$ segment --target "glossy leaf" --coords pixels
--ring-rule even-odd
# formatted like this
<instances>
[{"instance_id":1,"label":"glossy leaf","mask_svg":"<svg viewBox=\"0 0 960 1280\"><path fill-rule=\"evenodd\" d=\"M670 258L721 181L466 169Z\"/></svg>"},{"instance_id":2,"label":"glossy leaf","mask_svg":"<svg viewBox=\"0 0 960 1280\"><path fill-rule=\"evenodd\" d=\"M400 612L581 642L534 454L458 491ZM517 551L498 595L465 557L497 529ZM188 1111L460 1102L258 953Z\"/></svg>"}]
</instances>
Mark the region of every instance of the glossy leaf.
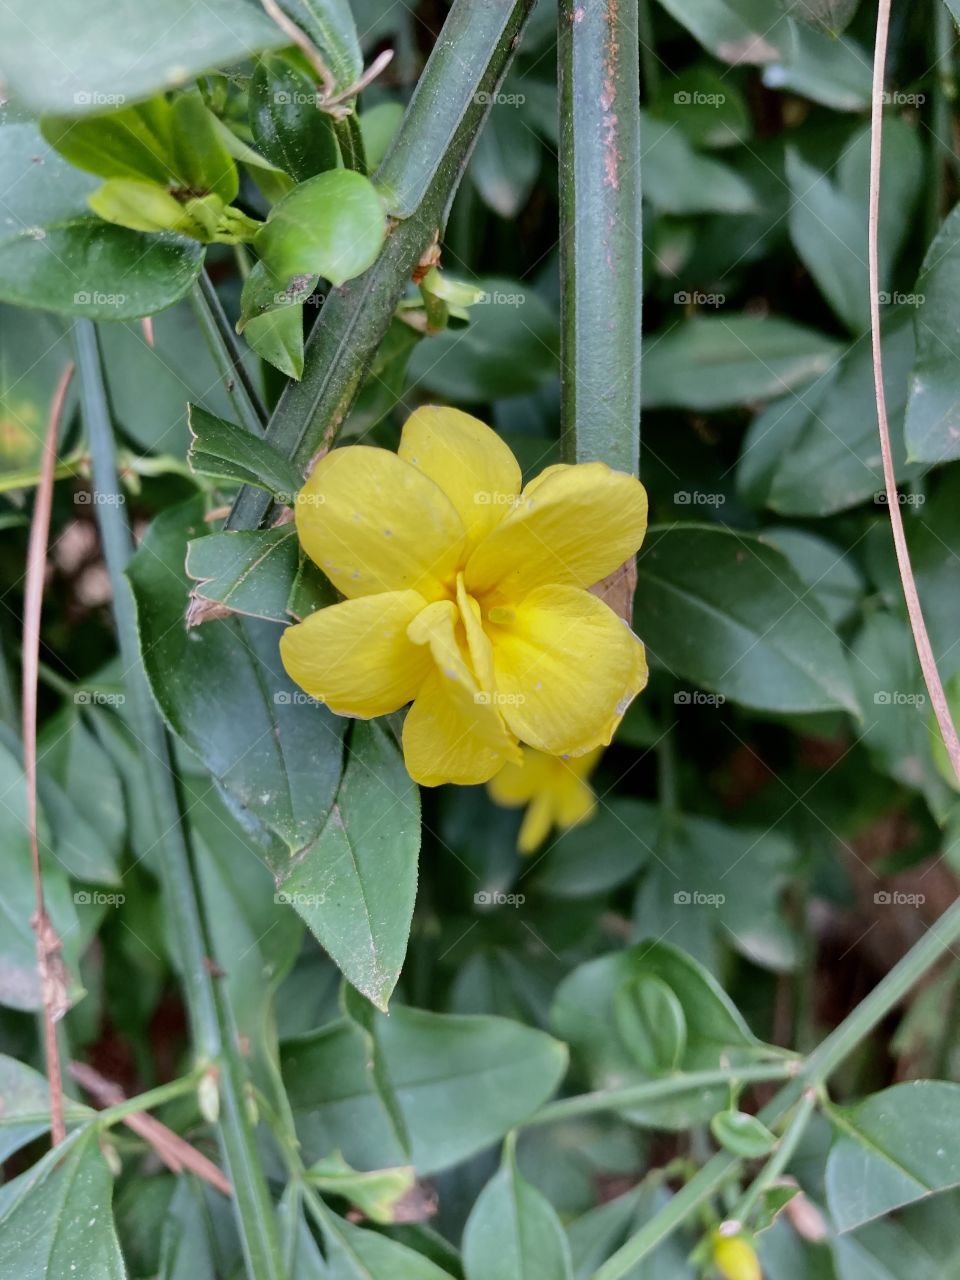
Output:
<instances>
[{"instance_id":1,"label":"glossy leaf","mask_svg":"<svg viewBox=\"0 0 960 1280\"><path fill-rule=\"evenodd\" d=\"M241 427L217 417L195 405L189 405L189 424L192 437L188 458L191 467L198 473L254 484L266 489L282 502L290 506L303 482L294 467L270 444Z\"/></svg>"},{"instance_id":2,"label":"glossy leaf","mask_svg":"<svg viewBox=\"0 0 960 1280\"><path fill-rule=\"evenodd\" d=\"M287 607L300 565L300 552L295 526L288 524L276 528L254 531L214 533L194 540L187 547L186 571L195 582L192 595L198 599L223 605L232 611L271 621L287 623L291 621Z\"/></svg>"},{"instance_id":3,"label":"glossy leaf","mask_svg":"<svg viewBox=\"0 0 960 1280\"><path fill-rule=\"evenodd\" d=\"M266 158L299 183L338 166L339 154L331 117L317 108L317 86L306 74L281 55L268 55L258 62L251 80L249 92L250 125L257 146Z\"/></svg>"},{"instance_id":4,"label":"glossy leaf","mask_svg":"<svg viewBox=\"0 0 960 1280\"><path fill-rule=\"evenodd\" d=\"M252 348L260 357L287 377L298 380L302 377L304 362L303 307L297 304L280 309L273 309L262 315L251 317L244 327L244 336Z\"/></svg>"},{"instance_id":5,"label":"glossy leaf","mask_svg":"<svg viewBox=\"0 0 960 1280\"><path fill-rule=\"evenodd\" d=\"M398 1006L389 1015L373 1014L386 1081L394 1092L410 1140L412 1161L421 1177L461 1162L497 1141L550 1097L567 1067L565 1047L542 1032L501 1018L444 1015ZM372 1076L366 1037L353 1022L341 1021L284 1045L283 1072L308 1163L337 1148L356 1169L380 1168L406 1162Z\"/></svg>"},{"instance_id":6,"label":"glossy leaf","mask_svg":"<svg viewBox=\"0 0 960 1280\"><path fill-rule=\"evenodd\" d=\"M916 1081L892 1086L851 1107L831 1108L830 1116L839 1135L830 1152L826 1173L827 1202L838 1231L844 1232L935 1192L960 1184L960 1155L948 1136L960 1126L960 1085L936 1081Z\"/></svg>"},{"instance_id":7,"label":"glossy leaf","mask_svg":"<svg viewBox=\"0 0 960 1280\"><path fill-rule=\"evenodd\" d=\"M838 709L858 711L846 661L837 635L806 596L806 590L782 553L757 538L709 526L681 525L651 529L639 558L635 626L653 658L671 670L733 700L757 709L799 712Z\"/></svg>"},{"instance_id":8,"label":"glossy leaf","mask_svg":"<svg viewBox=\"0 0 960 1280\"><path fill-rule=\"evenodd\" d=\"M202 265L201 245L175 234L153 235L106 224L88 208L88 197L99 186L98 180L73 168L49 147L32 124L5 124L0 129L0 182L7 191L8 221L0 232L0 299L25 306L38 307L93 319L120 320L139 317L165 309L189 291Z\"/></svg>"},{"instance_id":9,"label":"glossy leaf","mask_svg":"<svg viewBox=\"0 0 960 1280\"><path fill-rule=\"evenodd\" d=\"M507 1156L501 1169L482 1191L473 1206L464 1231L463 1246L465 1280L573 1280L570 1247L558 1214L544 1195L518 1173L511 1151Z\"/></svg>"},{"instance_id":10,"label":"glossy leaf","mask_svg":"<svg viewBox=\"0 0 960 1280\"><path fill-rule=\"evenodd\" d=\"M397 747L379 724L359 722L354 726L345 772L334 804L317 842L282 881L282 889L350 982L380 1008L385 1009L400 972L406 950L416 892L420 829L419 792L407 773Z\"/></svg>"},{"instance_id":11,"label":"glossy leaf","mask_svg":"<svg viewBox=\"0 0 960 1280\"><path fill-rule=\"evenodd\" d=\"M307 179L272 207L267 222L255 239L257 252L275 277L286 283L295 277L319 274L338 286L363 272L375 261L386 234L386 222L382 202L371 182L361 174L346 170L335 170Z\"/></svg>"},{"instance_id":12,"label":"glossy leaf","mask_svg":"<svg viewBox=\"0 0 960 1280\"><path fill-rule=\"evenodd\" d=\"M327 1248L327 1263L332 1280L372 1280L379 1277L388 1280L452 1280L448 1272L438 1267L427 1257L388 1237L329 1215L323 1219L322 1230Z\"/></svg>"},{"instance_id":13,"label":"glossy leaf","mask_svg":"<svg viewBox=\"0 0 960 1280\"><path fill-rule=\"evenodd\" d=\"M776 1138L756 1116L732 1109L719 1112L712 1118L710 1126L713 1136L720 1145L733 1154L746 1159L755 1159L768 1155L775 1145Z\"/></svg>"},{"instance_id":14,"label":"glossy leaf","mask_svg":"<svg viewBox=\"0 0 960 1280\"><path fill-rule=\"evenodd\" d=\"M960 205L950 213L929 246L915 290L917 301L914 317L916 340L916 359L911 375L905 422L906 445L909 458L928 463L939 463L960 457L960 403L955 374L958 345L956 319L957 294L960 281Z\"/></svg>"}]
</instances>

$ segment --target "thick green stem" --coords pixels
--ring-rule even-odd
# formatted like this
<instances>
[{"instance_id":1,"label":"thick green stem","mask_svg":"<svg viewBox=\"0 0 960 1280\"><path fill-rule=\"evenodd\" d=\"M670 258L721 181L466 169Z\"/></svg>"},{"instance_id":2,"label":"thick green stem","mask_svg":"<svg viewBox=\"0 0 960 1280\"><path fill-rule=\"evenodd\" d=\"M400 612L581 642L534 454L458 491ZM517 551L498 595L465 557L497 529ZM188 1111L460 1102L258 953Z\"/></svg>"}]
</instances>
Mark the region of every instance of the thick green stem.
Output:
<instances>
[{"instance_id":1,"label":"thick green stem","mask_svg":"<svg viewBox=\"0 0 960 1280\"><path fill-rule=\"evenodd\" d=\"M756 1082L783 1080L797 1075L801 1068L800 1061L791 1059L783 1062L684 1073L618 1089L604 1090L559 1100L545 1105L527 1121L525 1127L561 1121L586 1115L641 1106L705 1089Z\"/></svg>"},{"instance_id":2,"label":"thick green stem","mask_svg":"<svg viewBox=\"0 0 960 1280\"><path fill-rule=\"evenodd\" d=\"M637 0L561 0L559 14L561 350L561 439L564 458L569 463L600 460L628 473L638 473L640 442L640 366L642 266L638 25Z\"/></svg>"},{"instance_id":3,"label":"thick green stem","mask_svg":"<svg viewBox=\"0 0 960 1280\"><path fill-rule=\"evenodd\" d=\"M247 430L259 436L263 434L267 415L257 390L242 360L235 336L207 273L203 270L193 288L191 297L196 315L239 421Z\"/></svg>"},{"instance_id":4,"label":"thick green stem","mask_svg":"<svg viewBox=\"0 0 960 1280\"><path fill-rule=\"evenodd\" d=\"M124 571L132 552L132 540L123 509L117 471L114 439L96 331L90 322L78 321L74 331L83 415L91 452L98 524L113 591L113 612L133 725L142 750L142 764L151 779L150 795L159 841L164 884L195 1050L201 1062L220 1063L221 1116L218 1128L225 1167L233 1185L236 1220L250 1280L285 1280L273 1207L244 1103L246 1077L236 1046L231 1014L224 992L213 984L207 941L167 736L151 697L141 663L133 597Z\"/></svg>"},{"instance_id":5,"label":"thick green stem","mask_svg":"<svg viewBox=\"0 0 960 1280\"><path fill-rule=\"evenodd\" d=\"M815 1091L912 988L920 978L960 940L960 900L949 909L809 1057L797 1078L783 1087L758 1115L768 1126L781 1121L807 1089ZM739 1162L734 1156L722 1152L711 1159L670 1201L595 1272L591 1280L621 1280L736 1172ZM812 1108L800 1109L795 1141L799 1139Z\"/></svg>"},{"instance_id":6,"label":"thick green stem","mask_svg":"<svg viewBox=\"0 0 960 1280\"><path fill-rule=\"evenodd\" d=\"M533 0L499 0L480 6L469 0L456 0L406 115L397 138L375 179L391 194L390 208L402 212L423 191L411 214L393 225L378 261L361 276L329 294L307 342L303 380L287 385L268 426L267 439L304 470L318 452L331 446L350 409L421 256L441 231L452 199L491 100L508 66ZM241 491L227 524L230 529L254 528L265 520L271 501L262 491L247 488ZM447 125L456 113L448 105L447 85L451 103L466 103L452 134ZM493 44L483 45L493 10L500 16L492 24ZM442 116L443 129L433 130L434 116Z\"/></svg>"}]
</instances>

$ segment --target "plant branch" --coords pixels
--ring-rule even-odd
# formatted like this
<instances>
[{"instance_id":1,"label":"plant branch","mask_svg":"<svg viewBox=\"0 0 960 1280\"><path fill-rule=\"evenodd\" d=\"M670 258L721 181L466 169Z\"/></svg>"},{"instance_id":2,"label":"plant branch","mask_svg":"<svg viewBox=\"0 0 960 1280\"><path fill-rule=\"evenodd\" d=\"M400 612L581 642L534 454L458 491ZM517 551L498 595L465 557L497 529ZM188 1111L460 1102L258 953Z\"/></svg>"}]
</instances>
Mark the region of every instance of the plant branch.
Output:
<instances>
[{"instance_id":1,"label":"plant branch","mask_svg":"<svg viewBox=\"0 0 960 1280\"><path fill-rule=\"evenodd\" d=\"M883 94L891 0L879 0L874 55L871 119L868 232L868 260L872 357L877 416L888 509L899 572L914 641L924 678L944 744L957 778L960 783L960 740L953 722L929 638L917 590L909 554L895 474L886 405L881 344L878 235L882 140Z\"/></svg>"},{"instance_id":2,"label":"plant branch","mask_svg":"<svg viewBox=\"0 0 960 1280\"><path fill-rule=\"evenodd\" d=\"M143 764L151 779L149 792L157 829L165 895L170 914L195 1050L204 1066L220 1065L219 1088L222 1106L218 1127L225 1166L233 1186L236 1221L250 1280L285 1280L274 1210L244 1101L246 1074L238 1052L231 1010L225 992L215 987L208 958L208 945L167 736L152 699L141 664L136 618L131 590L124 572L132 551L132 540L120 500L114 439L96 332L91 322L77 321L74 329L83 410L92 458L95 491L107 500L95 503L101 538L113 591L113 610L134 730L140 746Z\"/></svg>"},{"instance_id":3,"label":"plant branch","mask_svg":"<svg viewBox=\"0 0 960 1280\"><path fill-rule=\"evenodd\" d=\"M193 288L191 298L197 317L216 365L223 378L225 387L241 424L254 435L262 436L267 419L267 413L256 388L245 366L233 332L209 276L204 268Z\"/></svg>"},{"instance_id":4,"label":"plant branch","mask_svg":"<svg viewBox=\"0 0 960 1280\"><path fill-rule=\"evenodd\" d=\"M22 686L22 727L27 821L36 908L30 923L36 935L36 949L42 1004L46 1071L50 1096L51 1139L54 1146L66 1138L62 1080L56 1025L68 1008L66 973L62 958L62 943L45 908L38 833L37 777L37 698L39 674L40 628L59 429L66 397L74 366L69 362L59 377L51 404L44 441L40 475L31 525L27 561L23 629Z\"/></svg>"}]
</instances>

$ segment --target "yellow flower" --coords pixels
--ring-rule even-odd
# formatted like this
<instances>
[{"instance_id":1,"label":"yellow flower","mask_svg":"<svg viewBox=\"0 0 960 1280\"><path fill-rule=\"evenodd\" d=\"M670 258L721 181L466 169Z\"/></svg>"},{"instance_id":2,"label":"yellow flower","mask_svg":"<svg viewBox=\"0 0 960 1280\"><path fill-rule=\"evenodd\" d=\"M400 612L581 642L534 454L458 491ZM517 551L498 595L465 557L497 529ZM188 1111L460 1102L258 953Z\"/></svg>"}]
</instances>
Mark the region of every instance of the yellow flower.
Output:
<instances>
[{"instance_id":1,"label":"yellow flower","mask_svg":"<svg viewBox=\"0 0 960 1280\"><path fill-rule=\"evenodd\" d=\"M587 779L602 754L602 747L579 757L568 758L551 756L525 746L521 763L507 763L487 784L489 793L495 802L506 807L528 806L519 830L518 849L523 854L532 853L546 838L554 826L565 830L588 820L596 810L596 797Z\"/></svg>"},{"instance_id":2,"label":"yellow flower","mask_svg":"<svg viewBox=\"0 0 960 1280\"><path fill-rule=\"evenodd\" d=\"M713 1263L724 1280L763 1280L762 1271L758 1257L749 1238L744 1235L725 1236L717 1232L713 1236L712 1255Z\"/></svg>"},{"instance_id":3,"label":"yellow flower","mask_svg":"<svg viewBox=\"0 0 960 1280\"><path fill-rule=\"evenodd\" d=\"M284 666L295 682L338 714L368 719L393 712L413 701L403 728L403 755L412 778L425 785L485 782L507 762L520 762L519 740L550 754L579 756L608 743L626 708L647 681L643 645L609 608L586 590L636 554L646 526L646 495L638 480L599 463L550 466L521 491L521 471L512 453L496 433L466 413L428 406L414 412L404 426L398 453L367 446L345 446L321 458L297 498L296 519L301 545L346 599L287 629L279 642Z\"/></svg>"}]
</instances>

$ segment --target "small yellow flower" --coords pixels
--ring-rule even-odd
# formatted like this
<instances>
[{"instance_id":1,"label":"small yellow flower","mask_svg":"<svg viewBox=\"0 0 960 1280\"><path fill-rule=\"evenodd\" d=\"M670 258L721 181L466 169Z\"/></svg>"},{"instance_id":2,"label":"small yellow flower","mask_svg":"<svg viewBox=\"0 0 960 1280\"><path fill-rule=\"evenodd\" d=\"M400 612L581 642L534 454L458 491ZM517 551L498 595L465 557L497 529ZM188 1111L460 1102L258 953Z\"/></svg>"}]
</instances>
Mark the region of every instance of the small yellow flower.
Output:
<instances>
[{"instance_id":1,"label":"small yellow flower","mask_svg":"<svg viewBox=\"0 0 960 1280\"><path fill-rule=\"evenodd\" d=\"M393 712L413 701L402 731L405 762L412 778L425 785L486 782L507 762L520 763L519 741L553 755L581 756L609 742L629 703L647 681L643 645L608 606L587 591L637 552L646 527L646 495L638 480L600 463L550 466L522 490L519 464L497 434L469 415L447 408L423 407L406 420L397 454L375 447L348 445L321 458L297 498L296 519L301 545L346 599L285 630L280 643L283 664L294 681L337 714L367 719Z\"/></svg>"},{"instance_id":2,"label":"small yellow flower","mask_svg":"<svg viewBox=\"0 0 960 1280\"><path fill-rule=\"evenodd\" d=\"M762 1270L755 1250L748 1236L742 1234L726 1236L718 1232L713 1236L712 1261L724 1280L763 1280Z\"/></svg>"},{"instance_id":3,"label":"small yellow flower","mask_svg":"<svg viewBox=\"0 0 960 1280\"><path fill-rule=\"evenodd\" d=\"M532 853L541 845L555 826L565 830L588 820L596 810L596 796L587 779L603 752L602 746L582 756L569 758L548 755L524 746L522 762L505 765L487 784L489 793L495 802L505 807L527 806L518 835L518 851L523 854Z\"/></svg>"}]
</instances>

